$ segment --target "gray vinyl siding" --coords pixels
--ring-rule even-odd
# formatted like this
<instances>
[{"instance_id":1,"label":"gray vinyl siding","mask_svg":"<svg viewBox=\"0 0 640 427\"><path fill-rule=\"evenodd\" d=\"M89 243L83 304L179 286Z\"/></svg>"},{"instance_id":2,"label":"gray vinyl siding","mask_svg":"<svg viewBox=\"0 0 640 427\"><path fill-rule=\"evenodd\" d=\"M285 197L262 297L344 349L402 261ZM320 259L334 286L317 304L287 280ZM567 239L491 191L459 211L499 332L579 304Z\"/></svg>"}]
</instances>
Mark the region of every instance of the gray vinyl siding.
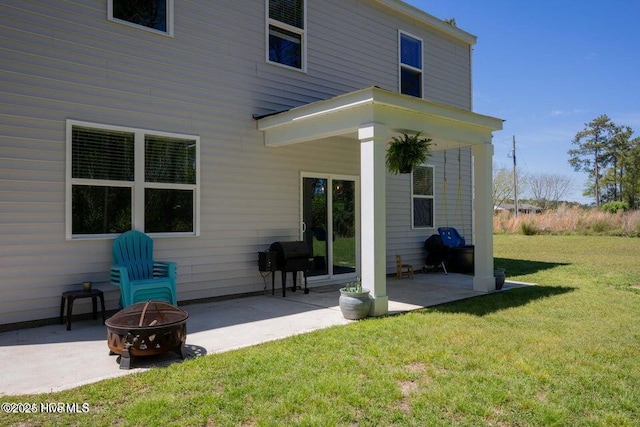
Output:
<instances>
[{"instance_id":1,"label":"gray vinyl siding","mask_svg":"<svg viewBox=\"0 0 640 427\"><path fill-rule=\"evenodd\" d=\"M435 219L433 228L412 228L411 203L412 192L410 175L388 175L387 189L387 273L395 272L395 254L401 255L403 263L412 264L416 270L424 266L426 255L424 248L425 240L432 235L438 233L437 228L446 226L455 227L463 236L468 244L473 244L471 206L471 148L460 148L460 169L458 162L458 149L450 149L446 151L446 168L444 158L444 151L434 151L427 164L434 167L435 183L435 196L434 201ZM446 190L446 198L445 193L444 177L445 172L447 177ZM457 191L460 183L460 192Z\"/></svg>"},{"instance_id":2,"label":"gray vinyl siding","mask_svg":"<svg viewBox=\"0 0 640 427\"><path fill-rule=\"evenodd\" d=\"M201 234L194 238L155 238L156 258L178 262L178 297L180 301L263 290L264 282L257 270L257 252L266 249L272 241L299 239L300 214L300 172L359 175L359 147L357 141L342 139L325 140L279 148L266 148L252 115L275 112L373 85L398 91L397 34L400 28L424 38L425 98L470 110L470 46L373 1L340 0L308 1L306 74L265 62L265 0L225 2L205 0L175 1L174 38L107 21L106 0L5 0L0 5L0 262L0 324L57 317L61 293L88 279L106 292L107 309L117 309L118 291L107 285L112 239L65 241L66 119L200 136L201 148ZM410 247L410 261L418 265L422 231L410 230L410 190L405 177L389 178L389 269L392 255ZM73 312L88 312L90 303L82 299ZM443 223L443 213L437 209L437 222Z\"/></svg>"}]
</instances>

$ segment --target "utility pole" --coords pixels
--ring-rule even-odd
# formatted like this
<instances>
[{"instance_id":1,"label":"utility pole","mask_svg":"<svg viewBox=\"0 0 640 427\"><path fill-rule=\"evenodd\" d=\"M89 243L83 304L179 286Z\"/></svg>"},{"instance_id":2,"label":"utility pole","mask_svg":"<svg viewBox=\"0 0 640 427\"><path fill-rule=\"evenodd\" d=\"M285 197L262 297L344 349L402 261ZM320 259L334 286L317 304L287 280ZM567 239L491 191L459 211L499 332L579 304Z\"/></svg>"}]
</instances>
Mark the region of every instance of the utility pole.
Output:
<instances>
[{"instance_id":1,"label":"utility pole","mask_svg":"<svg viewBox=\"0 0 640 427\"><path fill-rule=\"evenodd\" d=\"M516 150L516 145L515 134L512 138L512 149L509 154L509 157L513 159L513 178L514 198L514 202L515 216L517 217L519 213L518 202L517 179L517 173Z\"/></svg>"}]
</instances>

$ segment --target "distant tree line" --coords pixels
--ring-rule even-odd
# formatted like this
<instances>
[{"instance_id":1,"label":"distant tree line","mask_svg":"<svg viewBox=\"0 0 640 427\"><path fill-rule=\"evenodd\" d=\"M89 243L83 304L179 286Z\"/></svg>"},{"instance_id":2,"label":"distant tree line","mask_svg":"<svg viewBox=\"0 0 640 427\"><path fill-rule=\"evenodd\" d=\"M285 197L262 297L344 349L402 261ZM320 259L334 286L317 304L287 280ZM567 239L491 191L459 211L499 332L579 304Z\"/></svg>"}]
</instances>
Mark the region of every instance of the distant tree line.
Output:
<instances>
[{"instance_id":1,"label":"distant tree line","mask_svg":"<svg viewBox=\"0 0 640 427\"><path fill-rule=\"evenodd\" d=\"M567 176L561 174L547 173L526 173L518 172L517 177L518 199L521 203L526 203L534 205L544 210L558 207L561 203L569 203L563 200L573 190L573 184L571 179ZM493 203L495 207L506 203L512 204L515 198L514 191L514 187L513 170L502 167L498 168L494 166L493 179Z\"/></svg>"},{"instance_id":2,"label":"distant tree line","mask_svg":"<svg viewBox=\"0 0 640 427\"><path fill-rule=\"evenodd\" d=\"M589 175L584 194L594 198L596 206L620 202L613 205L623 206L629 209L640 209L640 137L635 136L632 127L616 125L607 115L602 115L585 124L585 128L577 133L572 142L575 148L568 150L569 157L569 164L577 171L583 171Z\"/></svg>"}]
</instances>

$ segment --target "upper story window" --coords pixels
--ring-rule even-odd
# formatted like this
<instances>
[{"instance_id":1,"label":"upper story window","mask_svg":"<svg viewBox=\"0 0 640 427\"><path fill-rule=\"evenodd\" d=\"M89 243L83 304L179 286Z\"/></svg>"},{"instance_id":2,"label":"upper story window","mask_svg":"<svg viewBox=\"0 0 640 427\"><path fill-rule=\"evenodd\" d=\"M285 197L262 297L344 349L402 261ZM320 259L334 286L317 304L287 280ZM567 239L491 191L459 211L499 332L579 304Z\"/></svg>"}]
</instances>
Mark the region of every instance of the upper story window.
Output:
<instances>
[{"instance_id":1,"label":"upper story window","mask_svg":"<svg viewBox=\"0 0 640 427\"><path fill-rule=\"evenodd\" d=\"M412 216L413 228L430 228L434 227L434 170L433 166L422 165L413 169L412 178Z\"/></svg>"},{"instance_id":2,"label":"upper story window","mask_svg":"<svg viewBox=\"0 0 640 427\"><path fill-rule=\"evenodd\" d=\"M108 19L145 29L173 36L173 0L108 0Z\"/></svg>"},{"instance_id":3,"label":"upper story window","mask_svg":"<svg viewBox=\"0 0 640 427\"><path fill-rule=\"evenodd\" d=\"M69 120L67 124L67 197L66 204L67 226L67 238L102 237L134 229L150 233L171 233L179 235L198 235L199 151L199 137L80 122Z\"/></svg>"},{"instance_id":4,"label":"upper story window","mask_svg":"<svg viewBox=\"0 0 640 427\"><path fill-rule=\"evenodd\" d=\"M400 92L406 94L422 98L422 93L423 81L422 77L423 73L422 52L422 40L401 31L399 34L399 40Z\"/></svg>"},{"instance_id":5,"label":"upper story window","mask_svg":"<svg viewBox=\"0 0 640 427\"><path fill-rule=\"evenodd\" d=\"M267 0L268 11L267 30L267 34L268 46L267 47L268 61L304 71L306 69L305 52L306 37L305 24L306 15L305 10L305 0Z\"/></svg>"}]
</instances>

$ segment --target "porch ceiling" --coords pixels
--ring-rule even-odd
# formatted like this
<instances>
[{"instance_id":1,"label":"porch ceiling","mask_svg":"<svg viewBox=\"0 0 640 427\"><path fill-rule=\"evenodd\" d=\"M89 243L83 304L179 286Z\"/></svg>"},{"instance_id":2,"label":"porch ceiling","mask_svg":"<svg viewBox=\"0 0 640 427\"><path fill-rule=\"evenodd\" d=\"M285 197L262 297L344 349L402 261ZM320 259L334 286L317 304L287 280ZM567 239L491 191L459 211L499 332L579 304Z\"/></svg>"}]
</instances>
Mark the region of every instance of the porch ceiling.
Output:
<instances>
[{"instance_id":1,"label":"porch ceiling","mask_svg":"<svg viewBox=\"0 0 640 427\"><path fill-rule=\"evenodd\" d=\"M375 123L386 126L389 132L420 132L438 142L444 142L443 146L434 147L435 149L491 143L492 132L502 129L503 120L495 118L374 87L364 89L305 105L286 111L257 119L258 130L264 131L265 146L274 147L288 145L337 136L347 137L357 139L358 129Z\"/></svg>"}]
</instances>

